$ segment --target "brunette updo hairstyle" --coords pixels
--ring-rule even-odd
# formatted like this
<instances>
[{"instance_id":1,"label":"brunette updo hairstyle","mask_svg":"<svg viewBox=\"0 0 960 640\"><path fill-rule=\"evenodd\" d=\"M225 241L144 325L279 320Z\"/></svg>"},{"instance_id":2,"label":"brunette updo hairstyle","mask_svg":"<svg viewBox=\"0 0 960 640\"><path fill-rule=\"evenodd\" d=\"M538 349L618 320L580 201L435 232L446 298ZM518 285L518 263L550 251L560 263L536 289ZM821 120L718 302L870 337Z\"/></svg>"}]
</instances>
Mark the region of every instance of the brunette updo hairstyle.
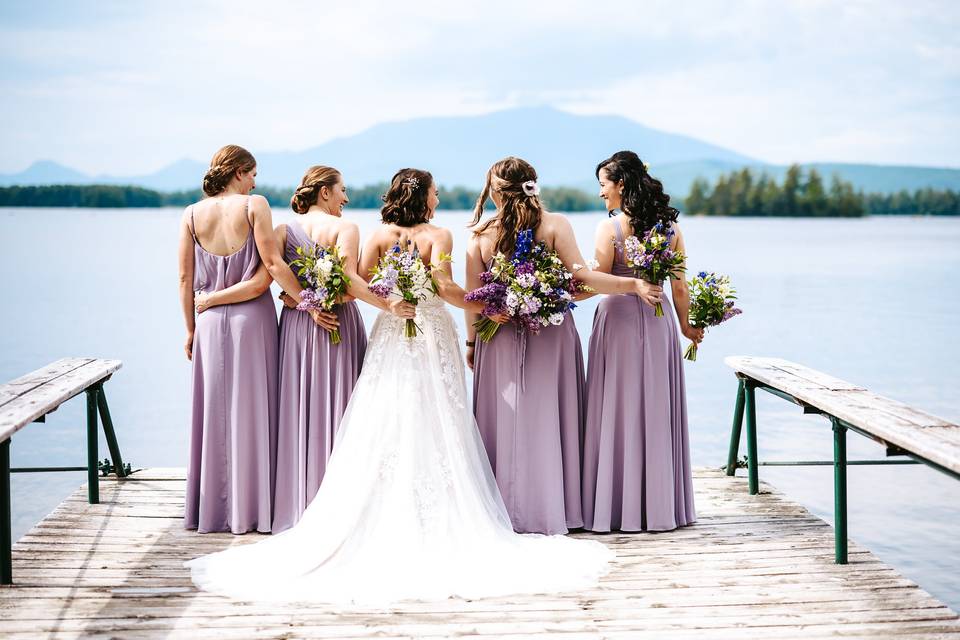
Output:
<instances>
[{"instance_id":1,"label":"brunette updo hairstyle","mask_svg":"<svg viewBox=\"0 0 960 640\"><path fill-rule=\"evenodd\" d=\"M433 184L432 174L426 171L410 168L400 169L393 177L387 192L381 197L385 204L381 210L381 219L383 223L390 223L405 227L411 227L428 221L429 217L428 201L430 188Z\"/></svg>"},{"instance_id":2,"label":"brunette updo hairstyle","mask_svg":"<svg viewBox=\"0 0 960 640\"><path fill-rule=\"evenodd\" d=\"M314 205L318 203L321 189L325 187L332 189L341 179L341 173L334 168L320 165L316 165L309 168L304 175L291 200L291 209L298 214L304 214Z\"/></svg>"},{"instance_id":3,"label":"brunette updo hairstyle","mask_svg":"<svg viewBox=\"0 0 960 640\"><path fill-rule=\"evenodd\" d=\"M226 145L216 152L211 160L210 166L204 176L202 184L203 192L208 196L214 196L224 191L238 170L246 173L256 167L256 161L253 155L245 149L237 145Z\"/></svg>"},{"instance_id":4,"label":"brunette updo hairstyle","mask_svg":"<svg viewBox=\"0 0 960 640\"><path fill-rule=\"evenodd\" d=\"M478 227L473 233L481 234L499 221L496 240L496 250L508 256L513 254L518 232L529 229L536 230L541 222L544 210L538 195L528 195L524 189L524 183L537 180L537 174L532 165L522 159L510 156L499 161L488 170L484 187L477 201L471 226L477 225L481 218L487 201L493 191L499 192L501 199L499 218L490 219Z\"/></svg>"},{"instance_id":5,"label":"brunette updo hairstyle","mask_svg":"<svg viewBox=\"0 0 960 640\"><path fill-rule=\"evenodd\" d=\"M677 220L679 211L670 205L670 196L664 192L662 183L651 175L637 154L631 151L619 151L597 165L596 175L599 180L600 169L605 171L609 180L614 183L623 182L621 209L629 217L633 234L640 238L659 221L666 226Z\"/></svg>"}]
</instances>

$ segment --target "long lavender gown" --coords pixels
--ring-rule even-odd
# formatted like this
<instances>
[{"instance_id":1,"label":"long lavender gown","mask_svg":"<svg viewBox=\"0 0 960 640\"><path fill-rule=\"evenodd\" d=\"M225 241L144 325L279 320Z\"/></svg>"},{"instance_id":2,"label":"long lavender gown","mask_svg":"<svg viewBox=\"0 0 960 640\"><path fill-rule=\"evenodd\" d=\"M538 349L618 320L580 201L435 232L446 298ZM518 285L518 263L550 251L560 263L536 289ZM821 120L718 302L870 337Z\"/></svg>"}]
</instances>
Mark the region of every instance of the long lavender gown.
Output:
<instances>
[{"instance_id":1,"label":"long lavender gown","mask_svg":"<svg viewBox=\"0 0 960 640\"><path fill-rule=\"evenodd\" d=\"M474 367L474 414L501 493L515 530L522 533L560 534L582 526L580 486L580 468L583 425L584 371L580 341L572 315L567 312L561 325L544 327L537 336L530 334L512 323L503 325L489 343L477 340Z\"/></svg>"},{"instance_id":2,"label":"long lavender gown","mask_svg":"<svg viewBox=\"0 0 960 640\"><path fill-rule=\"evenodd\" d=\"M644 303L636 295L608 295L600 303L596 311L589 349L587 388L586 436L584 442L583 485L583 511L585 528L594 531L664 531L691 524L696 519L689 452L684 376L677 328L670 302L665 298L662 303L664 315L656 318L654 308ZM635 277L617 248L611 273L618 276ZM624 240L620 224L614 221L618 243Z\"/></svg>"},{"instance_id":3,"label":"long lavender gown","mask_svg":"<svg viewBox=\"0 0 960 640\"><path fill-rule=\"evenodd\" d=\"M333 447L336 432L360 373L367 342L364 325L356 304L352 301L335 307L341 338L340 345L331 344L329 332L318 326L306 312L285 308L281 312L280 327L278 452L273 533L280 532L295 525L319 488ZM287 224L285 258L289 263L297 258L296 247L310 248L315 244L298 223Z\"/></svg>"},{"instance_id":4,"label":"long lavender gown","mask_svg":"<svg viewBox=\"0 0 960 640\"><path fill-rule=\"evenodd\" d=\"M193 347L193 408L185 510L185 527L204 533L224 531L242 533L253 530L270 532L271 524L277 416L277 315L269 291L247 302L212 307L197 316ZM252 277L261 263L251 229L243 247L229 256L220 256L206 252L194 236L194 290L207 292L218 291Z\"/></svg>"}]
</instances>

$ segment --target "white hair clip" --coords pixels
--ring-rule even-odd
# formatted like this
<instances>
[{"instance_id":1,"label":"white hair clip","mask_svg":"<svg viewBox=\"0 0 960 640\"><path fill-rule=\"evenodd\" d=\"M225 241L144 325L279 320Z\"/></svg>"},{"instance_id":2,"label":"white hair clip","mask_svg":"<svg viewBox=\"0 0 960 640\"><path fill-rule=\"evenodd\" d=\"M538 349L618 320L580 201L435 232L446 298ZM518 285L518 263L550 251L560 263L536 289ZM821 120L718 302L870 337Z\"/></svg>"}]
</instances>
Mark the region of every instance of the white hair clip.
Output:
<instances>
[{"instance_id":1,"label":"white hair clip","mask_svg":"<svg viewBox=\"0 0 960 640\"><path fill-rule=\"evenodd\" d=\"M417 177L409 177L403 180L403 182L412 186L412 188L416 189L419 185L419 181Z\"/></svg>"},{"instance_id":2,"label":"white hair clip","mask_svg":"<svg viewBox=\"0 0 960 640\"><path fill-rule=\"evenodd\" d=\"M529 197L536 196L540 194L540 190L539 186L536 181L530 180L523 183L522 186L523 192Z\"/></svg>"}]
</instances>

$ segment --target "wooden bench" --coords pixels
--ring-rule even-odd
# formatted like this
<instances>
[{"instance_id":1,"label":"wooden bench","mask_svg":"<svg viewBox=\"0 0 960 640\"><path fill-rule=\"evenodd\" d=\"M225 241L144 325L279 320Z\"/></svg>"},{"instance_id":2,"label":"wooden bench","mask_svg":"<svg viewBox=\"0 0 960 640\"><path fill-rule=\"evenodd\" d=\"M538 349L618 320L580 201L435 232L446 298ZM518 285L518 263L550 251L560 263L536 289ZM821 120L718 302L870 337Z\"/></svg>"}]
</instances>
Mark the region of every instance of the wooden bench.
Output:
<instances>
[{"instance_id":1,"label":"wooden bench","mask_svg":"<svg viewBox=\"0 0 960 640\"><path fill-rule=\"evenodd\" d=\"M724 362L734 370L739 381L726 469L727 475L734 475L737 467L742 426L746 414L747 463L750 494L758 494L758 467L762 464L832 464L834 468L835 517L835 559L838 564L847 564L847 522L846 467L850 464L884 464L923 463L960 480L960 426L893 400L873 393L864 388L787 360L744 356L730 356ZM757 452L756 389L760 389L799 405L805 413L824 415L831 421L834 441L834 461L759 463ZM909 456L907 460L884 460L848 461L846 453L846 433L849 429L887 446L887 456Z\"/></svg>"},{"instance_id":2,"label":"wooden bench","mask_svg":"<svg viewBox=\"0 0 960 640\"><path fill-rule=\"evenodd\" d=\"M88 358L65 358L0 386L0 584L12 584L12 556L10 472L63 471L75 471L86 470L88 474L88 499L91 504L99 503L98 471L114 472L121 478L129 473L129 466L124 467L102 385L123 365L120 361ZM40 467L11 469L10 462L11 437L30 422L45 422L46 416L57 409L62 403L85 392L87 401L87 465L80 467ZM98 463L98 415L102 423L112 462Z\"/></svg>"}]
</instances>

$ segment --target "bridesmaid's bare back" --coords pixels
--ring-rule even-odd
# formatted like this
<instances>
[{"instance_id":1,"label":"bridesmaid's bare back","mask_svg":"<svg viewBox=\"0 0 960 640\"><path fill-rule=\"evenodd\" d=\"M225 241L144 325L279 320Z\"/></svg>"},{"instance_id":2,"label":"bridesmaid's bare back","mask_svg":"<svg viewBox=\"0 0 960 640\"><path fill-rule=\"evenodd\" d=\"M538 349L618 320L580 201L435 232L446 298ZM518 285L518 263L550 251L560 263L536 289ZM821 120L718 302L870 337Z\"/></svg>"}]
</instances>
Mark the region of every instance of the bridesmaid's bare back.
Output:
<instances>
[{"instance_id":1,"label":"bridesmaid's bare back","mask_svg":"<svg viewBox=\"0 0 960 640\"><path fill-rule=\"evenodd\" d=\"M307 213L296 217L296 221L312 241L322 246L332 246L340 243L341 235L346 231L357 228L356 224L348 220L323 213Z\"/></svg>"},{"instance_id":2,"label":"bridesmaid's bare back","mask_svg":"<svg viewBox=\"0 0 960 640\"><path fill-rule=\"evenodd\" d=\"M249 199L246 195L235 194L223 197L209 197L189 207L187 211L188 218L192 218L192 225L194 234L202 248L209 253L222 256L231 255L243 247L252 231L247 204Z\"/></svg>"}]
</instances>

